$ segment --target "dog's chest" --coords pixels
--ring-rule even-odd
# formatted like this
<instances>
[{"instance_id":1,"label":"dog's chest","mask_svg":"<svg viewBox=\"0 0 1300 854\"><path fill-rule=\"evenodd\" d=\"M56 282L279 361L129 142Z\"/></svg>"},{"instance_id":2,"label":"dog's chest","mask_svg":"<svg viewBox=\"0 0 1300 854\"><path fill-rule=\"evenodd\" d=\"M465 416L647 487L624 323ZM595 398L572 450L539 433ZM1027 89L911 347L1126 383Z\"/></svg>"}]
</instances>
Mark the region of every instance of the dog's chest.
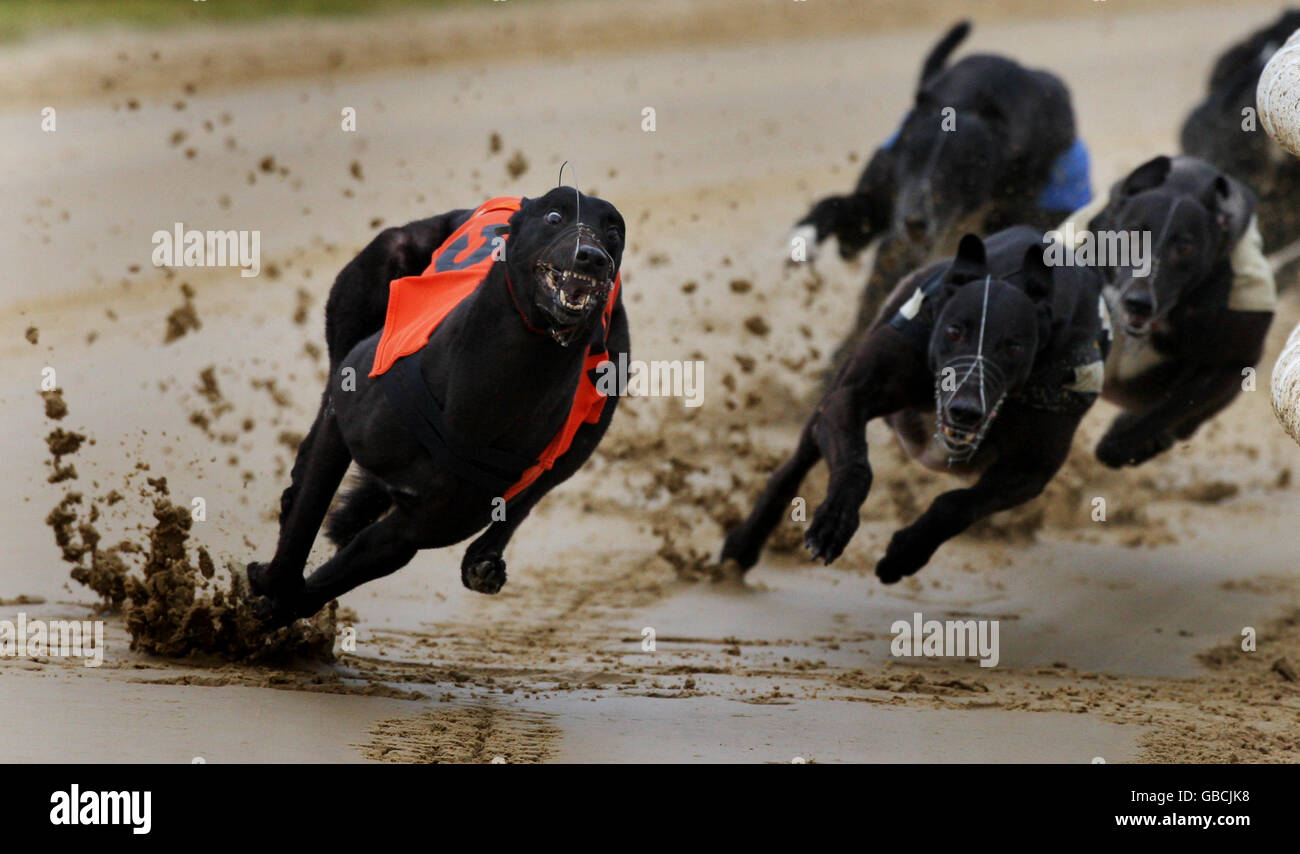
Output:
<instances>
[{"instance_id":1,"label":"dog's chest","mask_svg":"<svg viewBox=\"0 0 1300 854\"><path fill-rule=\"evenodd\" d=\"M1156 349L1150 335L1138 339L1121 332L1114 339L1111 351L1105 365L1106 383L1109 387L1112 383L1127 384L1139 380L1153 369L1167 361L1170 357Z\"/></svg>"},{"instance_id":2,"label":"dog's chest","mask_svg":"<svg viewBox=\"0 0 1300 854\"><path fill-rule=\"evenodd\" d=\"M918 409L905 409L887 416L887 422L893 430L904 452L916 462L928 469L937 472L962 476L979 475L993 460L991 446L986 444L972 459L958 461L952 460L936 435L936 417L934 411Z\"/></svg>"}]
</instances>

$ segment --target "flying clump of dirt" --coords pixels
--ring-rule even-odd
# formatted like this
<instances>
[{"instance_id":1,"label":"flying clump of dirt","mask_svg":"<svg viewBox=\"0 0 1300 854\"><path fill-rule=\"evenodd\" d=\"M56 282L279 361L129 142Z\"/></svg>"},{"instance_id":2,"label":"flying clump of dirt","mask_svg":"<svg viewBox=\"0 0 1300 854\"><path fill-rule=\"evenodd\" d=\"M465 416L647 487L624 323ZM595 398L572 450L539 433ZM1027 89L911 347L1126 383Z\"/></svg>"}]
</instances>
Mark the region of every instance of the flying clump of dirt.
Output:
<instances>
[{"instance_id":1,"label":"flying clump of dirt","mask_svg":"<svg viewBox=\"0 0 1300 854\"><path fill-rule=\"evenodd\" d=\"M187 284L182 284L180 289L184 299L182 305L173 310L167 318L167 327L164 339L164 344L169 344L185 335L189 332L201 328L201 324L194 306L193 300L194 292L192 287Z\"/></svg>"},{"instance_id":2,"label":"flying clump of dirt","mask_svg":"<svg viewBox=\"0 0 1300 854\"><path fill-rule=\"evenodd\" d=\"M598 451L605 460L631 464L637 473L641 510L659 544L655 554L670 567L677 578L684 580L718 579L718 568L712 556L712 545L702 547L700 519L707 519L715 524L713 539L732 528L744 518L733 475L730 479L719 476L712 466L691 461L705 457L698 432L680 428L624 436L618 447ZM762 458L742 435L725 442L728 461L732 463L761 465Z\"/></svg>"},{"instance_id":3,"label":"flying clump of dirt","mask_svg":"<svg viewBox=\"0 0 1300 854\"><path fill-rule=\"evenodd\" d=\"M77 452L87 437L78 433L57 428L46 435L46 443L51 455L50 465L53 470L47 482L56 483L77 478L75 467L71 464L62 464L63 457ZM47 414L51 411L48 397L46 403ZM63 414L66 414L66 405L63 405ZM63 404L60 397L59 403Z\"/></svg>"},{"instance_id":4,"label":"flying clump of dirt","mask_svg":"<svg viewBox=\"0 0 1300 854\"><path fill-rule=\"evenodd\" d=\"M170 502L163 484L153 506L154 528L148 533L149 549L141 580L133 575L126 578L126 624L135 650L174 658L200 652L236 659L253 660L296 658L333 660L337 604L333 603L310 621L296 623L268 634L254 615L242 568L227 562L227 584L224 589L215 582L217 571L211 555L201 546L197 548L196 563L190 560L187 547L193 521L189 509Z\"/></svg>"},{"instance_id":5,"label":"flying clump of dirt","mask_svg":"<svg viewBox=\"0 0 1300 854\"><path fill-rule=\"evenodd\" d=\"M507 171L511 179L517 179L527 172L529 164L522 151L516 151L506 164Z\"/></svg>"},{"instance_id":6,"label":"flying clump of dirt","mask_svg":"<svg viewBox=\"0 0 1300 854\"><path fill-rule=\"evenodd\" d=\"M77 432L66 431L61 428L57 428L46 436L46 442L50 452L57 464L63 456L69 455L77 452L82 444L86 440L86 436Z\"/></svg>"},{"instance_id":7,"label":"flying clump of dirt","mask_svg":"<svg viewBox=\"0 0 1300 854\"><path fill-rule=\"evenodd\" d=\"M296 292L296 304L293 316L293 322L297 325L305 325L309 317L309 311L314 301L311 293L304 288L298 288Z\"/></svg>"},{"instance_id":8,"label":"flying clump of dirt","mask_svg":"<svg viewBox=\"0 0 1300 854\"><path fill-rule=\"evenodd\" d=\"M46 417L53 420L60 420L66 415L68 411L66 403L62 400L62 389L56 388L52 390L40 392L44 402Z\"/></svg>"},{"instance_id":9,"label":"flying clump of dirt","mask_svg":"<svg viewBox=\"0 0 1300 854\"><path fill-rule=\"evenodd\" d=\"M208 404L208 410L197 409L190 412L189 421L210 436L214 436L213 431L213 424L225 414L234 408L232 404L224 398L215 374L215 366L210 365L201 370L199 384L193 388ZM237 439L237 433L226 431L214 437L226 444L233 444Z\"/></svg>"},{"instance_id":10,"label":"flying clump of dirt","mask_svg":"<svg viewBox=\"0 0 1300 854\"><path fill-rule=\"evenodd\" d=\"M147 486L134 492L129 483L135 472L127 476L126 491L152 502L153 525L143 542L128 539L104 548L96 523L101 519L101 506L110 507L123 501L122 493L114 489L98 500L69 489L46 518L63 560L72 565L71 578L95 592L103 601L103 610L123 614L133 650L168 657L208 654L239 661L280 661L296 659L331 661L337 630L337 604L333 603L312 618L267 633L255 613L242 566L228 559L220 573L211 554L202 545L190 548L193 519L189 508L172 502L166 477L147 478ZM76 453L87 437L57 428L46 438L57 472L63 456ZM147 465L137 463L137 471L147 471Z\"/></svg>"}]
</instances>

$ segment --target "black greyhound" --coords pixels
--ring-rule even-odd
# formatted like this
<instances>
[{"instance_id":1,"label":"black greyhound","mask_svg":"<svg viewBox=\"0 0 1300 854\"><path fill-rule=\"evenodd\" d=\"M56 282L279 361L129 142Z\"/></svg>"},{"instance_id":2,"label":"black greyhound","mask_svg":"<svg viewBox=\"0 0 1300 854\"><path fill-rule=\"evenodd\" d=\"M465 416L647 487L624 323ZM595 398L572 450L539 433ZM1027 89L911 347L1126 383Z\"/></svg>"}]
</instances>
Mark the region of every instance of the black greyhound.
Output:
<instances>
[{"instance_id":1,"label":"black greyhound","mask_svg":"<svg viewBox=\"0 0 1300 854\"><path fill-rule=\"evenodd\" d=\"M1130 263L1106 267L1104 292L1116 325L1115 345L1108 361L1103 397L1124 408L1096 447L1097 459L1109 466L1138 465L1192 435L1200 425L1227 406L1242 390L1244 369L1254 367L1261 356L1276 299L1272 273L1262 253L1251 191L1209 164L1195 158L1159 156L1143 164L1114 185L1103 208L1086 225L1093 232L1151 234L1149 273L1138 276Z\"/></svg>"},{"instance_id":2,"label":"black greyhound","mask_svg":"<svg viewBox=\"0 0 1300 854\"><path fill-rule=\"evenodd\" d=\"M895 533L875 572L885 584L919 571L943 543L990 514L1019 505L1039 495L1066 459L1076 427L1099 393L1109 334L1100 295L1101 275L1091 267L1046 266L1042 231L1019 225L991 236L986 242L971 234L962 238L955 258L926 266L901 281L803 429L795 454L774 472L748 518L727 536L721 556L745 571L757 561L762 545L789 507L809 469L824 457L830 469L828 492L809 525L804 541L814 556L829 563L838 558L859 526L859 512L873 482L865 438L867 421L884 416L910 455L929 468L979 476L973 486L941 494L916 521Z\"/></svg>"},{"instance_id":3,"label":"black greyhound","mask_svg":"<svg viewBox=\"0 0 1300 854\"><path fill-rule=\"evenodd\" d=\"M418 550L448 546L487 528L468 548L462 562L462 580L469 589L495 594L506 580L503 552L515 530L545 493L575 473L595 449L610 423L618 397L591 396L593 365L629 352L628 325L617 284L626 228L613 204L559 187L538 199L497 199L474 211L458 210L381 232L337 277L325 310L331 375L316 420L301 446L281 502L280 537L272 561L248 566L250 585L272 626L312 614L338 595L408 564ZM420 300L443 287L434 274L467 272L466 293L426 338L394 336L398 298ZM351 462L361 467L362 480L330 517L327 533L340 549L304 581L305 559Z\"/></svg>"},{"instance_id":4,"label":"black greyhound","mask_svg":"<svg viewBox=\"0 0 1300 854\"><path fill-rule=\"evenodd\" d=\"M1300 26L1300 10L1290 9L1281 14L1276 21L1255 31L1225 51L1215 62L1208 84L1206 97L1188 116L1181 130L1181 145L1183 152L1201 159L1246 184L1258 197L1261 230L1265 249L1272 252L1300 237L1300 161L1288 154L1264 132L1256 117L1256 88L1264 67L1272 56Z\"/></svg>"},{"instance_id":5,"label":"black greyhound","mask_svg":"<svg viewBox=\"0 0 1300 854\"><path fill-rule=\"evenodd\" d=\"M832 372L843 360L874 318L878 308L902 275L952 252L961 234L968 231L983 235L1021 223L1047 229L1091 199L1087 150L1077 137L1069 90L1057 76L1045 71L1028 69L1002 55L970 55L945 68L948 58L971 30L968 22L960 22L938 42L924 62L914 103L895 135L874 153L851 194L820 199L797 224L791 241L800 240L809 254L826 238L836 236L841 256L850 260L880 237L874 268L861 295L855 325L832 360Z\"/></svg>"}]
</instances>

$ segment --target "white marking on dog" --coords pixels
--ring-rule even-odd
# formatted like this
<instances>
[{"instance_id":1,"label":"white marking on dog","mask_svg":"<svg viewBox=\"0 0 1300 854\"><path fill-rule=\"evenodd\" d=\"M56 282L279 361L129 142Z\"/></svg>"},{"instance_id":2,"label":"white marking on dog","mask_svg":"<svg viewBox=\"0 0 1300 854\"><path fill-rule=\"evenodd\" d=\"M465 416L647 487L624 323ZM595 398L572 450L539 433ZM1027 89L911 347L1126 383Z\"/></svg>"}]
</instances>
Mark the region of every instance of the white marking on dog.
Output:
<instances>
[{"instance_id":1,"label":"white marking on dog","mask_svg":"<svg viewBox=\"0 0 1300 854\"><path fill-rule=\"evenodd\" d=\"M912 296L900 307L899 312L904 318L910 321L914 319L919 312L925 298L925 294L919 286Z\"/></svg>"}]
</instances>

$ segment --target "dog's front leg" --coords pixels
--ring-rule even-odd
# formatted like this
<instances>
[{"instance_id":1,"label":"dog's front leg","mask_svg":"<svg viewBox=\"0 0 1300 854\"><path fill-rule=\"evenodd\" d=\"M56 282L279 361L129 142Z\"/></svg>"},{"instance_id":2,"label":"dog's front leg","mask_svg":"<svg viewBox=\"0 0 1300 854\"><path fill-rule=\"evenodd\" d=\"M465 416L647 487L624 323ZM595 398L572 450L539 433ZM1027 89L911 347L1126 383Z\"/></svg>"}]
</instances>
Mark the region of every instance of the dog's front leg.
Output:
<instances>
[{"instance_id":1,"label":"dog's front leg","mask_svg":"<svg viewBox=\"0 0 1300 854\"><path fill-rule=\"evenodd\" d=\"M805 536L805 543L813 558L829 564L839 557L859 526L859 511L869 492L873 477L868 458L865 431L868 418L864 407L853 399L853 389L841 388L827 396L812 427L812 434L830 469L827 495L815 512Z\"/></svg>"},{"instance_id":2,"label":"dog's front leg","mask_svg":"<svg viewBox=\"0 0 1300 854\"><path fill-rule=\"evenodd\" d=\"M888 229L894 201L893 154L885 150L877 150L865 168L854 190L850 194L829 196L818 201L796 225L796 235L804 228L811 230L812 246L808 247L812 259L811 249L833 236L837 239L839 253L844 260L853 260L878 236Z\"/></svg>"},{"instance_id":3,"label":"dog's front leg","mask_svg":"<svg viewBox=\"0 0 1300 854\"><path fill-rule=\"evenodd\" d=\"M504 551L515 532L543 495L554 483L542 485L543 475L515 500L505 505L505 518L494 522L469 545L462 560L461 569L462 583L467 589L486 594L495 594L503 587L507 579Z\"/></svg>"},{"instance_id":4,"label":"dog's front leg","mask_svg":"<svg viewBox=\"0 0 1300 854\"><path fill-rule=\"evenodd\" d=\"M1200 425L1227 406L1242 390L1240 369L1233 368L1199 368L1175 382L1167 393L1151 407L1140 412L1122 412L1115 420L1097 445L1096 454L1099 461L1110 467L1136 466L1165 451L1177 441L1190 437Z\"/></svg>"},{"instance_id":5,"label":"dog's front leg","mask_svg":"<svg viewBox=\"0 0 1300 854\"><path fill-rule=\"evenodd\" d=\"M921 516L910 525L895 532L884 555L877 564L876 574L883 583L893 583L920 570L943 543L964 531L976 522L994 513L1020 505L1038 496L1065 461L1079 417L1038 412L1035 417L1018 419L1014 428L1008 423L1006 433L1016 445L1001 450L998 458L971 487L942 493Z\"/></svg>"},{"instance_id":6,"label":"dog's front leg","mask_svg":"<svg viewBox=\"0 0 1300 854\"><path fill-rule=\"evenodd\" d=\"M829 564L839 557L858 527L860 509L870 490L872 474L867 455L866 426L870 419L923 403L930 395L930 378L921 355L890 326L882 326L873 331L820 405L810 432L830 470L827 496L815 512L804 540L814 558Z\"/></svg>"},{"instance_id":7,"label":"dog's front leg","mask_svg":"<svg viewBox=\"0 0 1300 854\"><path fill-rule=\"evenodd\" d=\"M462 560L461 569L462 583L467 589L486 594L497 594L507 581L504 552L516 531L544 495L576 471L589 454L574 454L574 449L584 430L591 428L593 432L598 425L583 425L575 437L574 446L559 459L554 467L543 474L521 493L505 505L505 518L493 522L468 547ZM613 408L607 404L607 412Z\"/></svg>"},{"instance_id":8,"label":"dog's front leg","mask_svg":"<svg viewBox=\"0 0 1300 854\"><path fill-rule=\"evenodd\" d=\"M721 562L733 561L741 571L749 570L757 561L763 545L786 513L807 473L822 458L814 433L819 415L814 415L802 430L797 448L793 455L772 474L749 516L726 536L720 557Z\"/></svg>"},{"instance_id":9,"label":"dog's front leg","mask_svg":"<svg viewBox=\"0 0 1300 854\"><path fill-rule=\"evenodd\" d=\"M495 521L467 547L461 566L462 582L467 589L487 594L497 594L507 580L504 552L515 532L532 510L548 492L576 473L589 458L601 441L619 404L618 396L609 396L597 422L580 426L568 450L556 460L552 468L544 472L530 485L505 505L505 519ZM610 353L612 360L628 352L628 336L626 316L620 305L613 317L610 336Z\"/></svg>"}]
</instances>

